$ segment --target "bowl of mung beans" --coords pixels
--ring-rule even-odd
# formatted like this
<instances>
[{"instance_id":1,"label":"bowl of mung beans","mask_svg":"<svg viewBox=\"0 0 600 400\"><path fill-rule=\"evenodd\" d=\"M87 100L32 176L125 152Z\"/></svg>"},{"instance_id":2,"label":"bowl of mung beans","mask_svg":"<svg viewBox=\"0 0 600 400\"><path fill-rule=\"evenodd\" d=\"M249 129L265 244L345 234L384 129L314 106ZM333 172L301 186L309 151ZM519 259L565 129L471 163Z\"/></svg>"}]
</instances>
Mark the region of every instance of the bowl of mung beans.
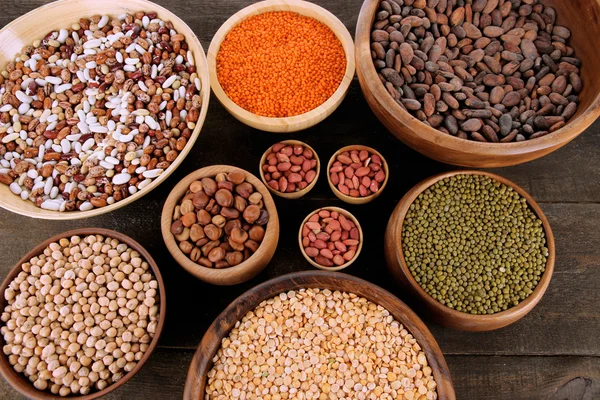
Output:
<instances>
[{"instance_id":1,"label":"bowl of mung beans","mask_svg":"<svg viewBox=\"0 0 600 400\"><path fill-rule=\"evenodd\" d=\"M66 220L93 217L132 203L157 187L178 167L190 151L200 133L207 112L210 94L208 68L203 48L193 32L179 17L160 6L146 0L89 2L78 0L61 0L38 8L10 23L0 31L0 207L34 218Z\"/></svg>"},{"instance_id":2,"label":"bowl of mung beans","mask_svg":"<svg viewBox=\"0 0 600 400\"><path fill-rule=\"evenodd\" d=\"M235 398L298 398L313 399L332 398L373 399L391 398L428 400L435 399L452 400L456 398L449 371L441 350L425 325L414 312L392 294L373 284L353 276L337 272L305 271L278 277L261 284L241 295L220 314L206 332L190 364L183 399L221 400ZM371 376L372 370L383 371Z\"/></svg>"},{"instance_id":3,"label":"bowl of mung beans","mask_svg":"<svg viewBox=\"0 0 600 400\"><path fill-rule=\"evenodd\" d=\"M355 73L354 44L350 34L342 22L327 10L310 2L298 0L265 0L251 5L241 10L228 19L215 34L210 45L207 57L212 89L219 100L232 115L243 123L260 130L274 132L292 132L306 129L320 122L336 110L344 98Z\"/></svg>"},{"instance_id":4,"label":"bowl of mung beans","mask_svg":"<svg viewBox=\"0 0 600 400\"><path fill-rule=\"evenodd\" d=\"M429 178L416 185L399 202L389 221L385 238L385 254L388 267L401 284L420 301L433 320L443 325L467 331L487 331L501 328L517 321L531 311L541 299L549 285L554 270L555 248L552 230L541 208L525 190L507 179L488 172L466 170L443 173Z\"/></svg>"},{"instance_id":5,"label":"bowl of mung beans","mask_svg":"<svg viewBox=\"0 0 600 400\"><path fill-rule=\"evenodd\" d=\"M105 396L130 380L146 363L156 346L164 324L166 308L164 283L157 265L147 251L139 243L120 233L102 228L82 228L55 235L28 252L9 273L0 287L0 344L2 351L0 358L0 372L10 385L28 398L40 400L56 399L66 397L87 400Z\"/></svg>"},{"instance_id":6,"label":"bowl of mung beans","mask_svg":"<svg viewBox=\"0 0 600 400\"><path fill-rule=\"evenodd\" d=\"M438 161L466 167L487 168L514 165L537 159L564 146L586 130L600 115L600 86L595 76L600 58L597 41L600 31L596 16L600 14L600 4L595 0L582 0L576 3L557 0L515 0L508 1L486 0L463 1L389 0L365 0L358 18L356 33L357 74L363 92L373 112L392 134L415 150Z\"/></svg>"},{"instance_id":7,"label":"bowl of mung beans","mask_svg":"<svg viewBox=\"0 0 600 400\"><path fill-rule=\"evenodd\" d=\"M168 250L178 263L187 271L199 279L215 285L235 285L251 279L263 270L273 257L279 240L279 223L277 210L269 190L257 177L242 169L226 165L213 165L192 172L176 185L169 195L164 205L161 218L162 235Z\"/></svg>"}]
</instances>

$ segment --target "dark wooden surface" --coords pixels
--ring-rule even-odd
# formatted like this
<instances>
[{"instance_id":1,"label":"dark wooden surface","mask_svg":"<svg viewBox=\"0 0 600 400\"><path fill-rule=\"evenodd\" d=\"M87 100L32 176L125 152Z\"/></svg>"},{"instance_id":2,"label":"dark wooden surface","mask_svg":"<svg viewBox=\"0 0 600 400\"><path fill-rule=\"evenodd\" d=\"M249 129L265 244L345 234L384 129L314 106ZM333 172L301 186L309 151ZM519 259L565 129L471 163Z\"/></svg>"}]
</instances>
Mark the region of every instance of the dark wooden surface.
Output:
<instances>
[{"instance_id":1,"label":"dark wooden surface","mask_svg":"<svg viewBox=\"0 0 600 400\"><path fill-rule=\"evenodd\" d=\"M458 399L512 399L592 400L600 398L600 236L600 121L564 148L542 159L519 166L494 170L530 192L546 213L556 237L557 257L554 277L544 298L532 312L514 325L490 333L467 333L440 327L428 320L416 303L393 282L384 264L383 237L386 223L394 207L405 192L422 179L454 167L429 160L409 149L387 132L370 111L355 79L346 99L335 113L321 124L305 132L284 136L260 132L244 126L232 117L212 97L206 122L194 149L176 172L157 189L139 201L113 213L88 220L68 222L51 222L29 219L0 210L0 279L4 277L23 254L48 237L69 229L92 226L110 228L131 236L145 246L157 261L165 280L168 300L167 321L158 349L138 375L107 398L112 399L181 399L188 366L204 332L214 319L235 297L264 280L287 273L312 268L301 255L296 236L300 222L313 209L327 205L346 207L359 219L365 234L365 246L359 259L344 272L364 278L393 292L423 318L444 351L454 382ZM375 202L360 206L348 206L334 197L323 174L311 193L299 200L275 199L281 222L280 245L270 265L250 282L234 287L215 287L196 280L175 263L167 251L160 234L160 213L167 195L179 180L193 170L212 164L230 164L258 173L258 162L266 148L282 138L298 138L312 145L324 161L340 147L358 143L374 147L384 155L390 164L391 178L385 191ZM230 15L253 1L247 0L160 0L160 4L168 8L188 23L197 34L206 50L213 34ZM338 16L353 34L361 0L317 0L320 4ZM0 0L0 26L47 2L43 0ZM0 379L0 399L22 399L5 381Z\"/></svg>"}]
</instances>

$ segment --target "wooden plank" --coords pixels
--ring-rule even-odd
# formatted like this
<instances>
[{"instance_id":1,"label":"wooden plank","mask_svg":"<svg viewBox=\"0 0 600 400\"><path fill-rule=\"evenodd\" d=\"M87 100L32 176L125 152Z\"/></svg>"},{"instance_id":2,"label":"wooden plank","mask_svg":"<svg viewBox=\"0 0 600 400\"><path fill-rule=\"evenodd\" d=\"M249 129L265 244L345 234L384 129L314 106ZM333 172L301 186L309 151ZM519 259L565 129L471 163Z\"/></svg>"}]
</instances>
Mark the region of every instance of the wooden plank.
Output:
<instances>
[{"instance_id":1,"label":"wooden plank","mask_svg":"<svg viewBox=\"0 0 600 400\"><path fill-rule=\"evenodd\" d=\"M0 210L0 251L4 256L0 264L0 280L30 248L51 235L77 227L94 226L113 229L131 236L143 244L156 259L165 278L168 301L167 322L159 348L139 375L108 399L181 398L188 365L205 329L232 300L247 289L267 279L287 273L312 268L303 259L298 248L297 233L301 220L313 209L327 205L344 206L359 219L365 232L365 247L359 260L345 272L364 278L390 290L418 311L418 307L391 279L384 265L382 248L384 227L396 203L409 188L427 176L455 168L427 159L396 140L376 119L369 108L355 79L346 99L334 114L318 126L292 136L314 146L324 165L337 148L351 144L369 145L381 151L391 166L391 180L386 190L376 202L363 206L348 206L333 197L323 173L314 190L299 202L276 199L282 228L279 247L272 262L263 273L251 281L235 287L214 287L192 278L170 258L158 230L162 205L171 188L190 171L212 164L232 164L258 174L258 161L264 150L283 136L260 132L245 126L229 115L213 96L203 131L194 149L179 169L158 189L134 204L111 214L88 220L59 223L33 220ZM596 221L600 221L600 158L596 156L600 143L600 124L599 120L585 133L564 148L542 159L519 166L494 170L525 188L540 202L552 225L557 241L557 261L555 275L546 296L533 312L515 325L495 332L470 334L443 328L426 321L446 355L460 399L567 399L588 400L600 398L600 316L596 310L600 300L600 240ZM157 0L191 25L206 50L214 33L229 16L255 0L190 1L186 0ZM341 18L353 35L361 0L314 0ZM0 5L0 27L50 0L3 0ZM21 398L0 379L0 398Z\"/></svg>"},{"instance_id":2,"label":"wooden plank","mask_svg":"<svg viewBox=\"0 0 600 400\"><path fill-rule=\"evenodd\" d=\"M355 78L346 99L334 114L321 124L294 136L315 146L324 162L340 147L351 144L364 144L377 148L387 157L392 168L391 175L393 180L387 190L398 199L414 184L433 174L456 168L449 165L438 163L418 154L397 140L379 123L370 110ZM600 147L600 122L596 122L589 130L564 148L544 158L523 165L494 170L529 190L537 200L543 202L600 202L600 158L593 152ZM173 183L184 171L188 172L198 167L216 163L233 162L239 166L256 172L258 160L266 148L282 135L262 133L242 124L229 115L212 95L207 120L195 149L174 177L170 178ZM214 2L192 2L169 0L162 0L156 2L168 8L188 23L198 36L206 50L213 35L227 18L236 11L252 3L252 0L225 0ZM362 1L358 0L317 0L316 3L328 9L341 19L353 35L356 21ZM28 11L49 2L48 0L9 0L6 8L0 15L0 27ZM330 191L312 191L311 196L331 196ZM243 159L236 157L238 148L244 155ZM194 12L190 12L193 3Z\"/></svg>"},{"instance_id":3,"label":"wooden plank","mask_svg":"<svg viewBox=\"0 0 600 400\"><path fill-rule=\"evenodd\" d=\"M500 357L488 356L446 356L450 368L458 399L465 400L526 400L537 399L560 400L593 400L600 398L600 357L527 357L505 356ZM142 399L181 399L189 364L194 353L189 350L172 350L158 349L145 366L130 382L104 398L108 400L127 399L131 400ZM0 380L0 399L26 400L12 389L4 380Z\"/></svg>"},{"instance_id":4,"label":"wooden plank","mask_svg":"<svg viewBox=\"0 0 600 400\"><path fill-rule=\"evenodd\" d=\"M504 400L508 399L517 400L544 399L549 400L592 400L600 398L600 358L592 357L485 357L463 356L450 356L445 358L449 365L456 390L457 399L466 400Z\"/></svg>"},{"instance_id":5,"label":"wooden plank","mask_svg":"<svg viewBox=\"0 0 600 400\"><path fill-rule=\"evenodd\" d=\"M172 259L155 227L158 226L163 196L152 194L147 198L113 214L88 221L61 223L35 221L0 211L0 235L3 239L0 249L5 254L0 269L1 277L34 245L53 234L79 226L99 226L117 230L131 236L143 244L156 259L165 279L169 304L165 329L161 343L165 346L195 348L207 327L233 299L253 286L270 278L291 272L313 268L302 258L297 242L297 236L300 223L309 212L323 205L335 205L345 207L355 214L363 227L366 239L363 253L354 265L344 271L371 281L390 290L423 316L418 307L390 278L384 263L382 247L384 227L395 204L395 200L385 192L378 201L368 205L348 207L339 201L305 200L297 203L276 198L281 224L280 245L271 264L258 276L249 282L233 287L215 287L192 278ZM526 318L502 330L482 334L461 332L440 327L425 319L444 351L450 354L469 354L600 355L600 343L597 339L600 328L600 316L597 311L600 295L597 289L600 285L600 238L597 234L597 223L600 219L600 204L541 204L555 233L558 254L555 274L547 293L538 306ZM541 336L548 340L531 340ZM327 184L320 181L317 186Z\"/></svg>"}]
</instances>

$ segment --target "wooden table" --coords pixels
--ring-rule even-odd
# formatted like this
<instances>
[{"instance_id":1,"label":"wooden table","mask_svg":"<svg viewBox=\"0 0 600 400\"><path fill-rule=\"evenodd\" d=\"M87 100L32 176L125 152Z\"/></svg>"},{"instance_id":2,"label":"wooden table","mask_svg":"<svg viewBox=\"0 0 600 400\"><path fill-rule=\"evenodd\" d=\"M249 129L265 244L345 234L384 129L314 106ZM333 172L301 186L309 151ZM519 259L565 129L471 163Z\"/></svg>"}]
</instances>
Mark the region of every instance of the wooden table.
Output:
<instances>
[{"instance_id":1,"label":"wooden table","mask_svg":"<svg viewBox=\"0 0 600 400\"><path fill-rule=\"evenodd\" d=\"M194 149L176 172L159 188L135 203L110 214L88 220L61 222L34 220L0 210L0 253L5 255L0 265L1 280L26 251L46 238L69 229L93 226L113 229L131 236L147 248L159 264L166 283L168 306L166 326L157 349L146 366L128 383L107 398L112 399L181 399L189 362L205 330L219 313L237 296L254 285L279 275L312 268L303 258L297 244L297 231L302 220L312 209L327 205L347 207L361 222L367 240L361 257L346 272L369 280L391 291L408 304L425 320L444 352L451 371L458 399L517 399L590 400L600 398L600 237L598 230L600 215L600 123L596 124L568 146L542 159L520 166L495 170L528 190L540 204L548 217L556 237L557 259L554 276L547 293L538 306L525 318L509 327L489 333L467 333L441 327L428 320L415 303L394 283L385 266L383 254L384 227L394 207L405 192L422 179L454 167L427 159L396 140L375 118L368 106L355 79L343 104L332 116L316 127L299 134L284 136L260 132L244 126L228 114L213 96L205 125ZM182 177L201 167L214 164L232 164L258 174L258 162L265 149L283 137L303 139L314 147L324 163L339 147L358 143L371 146L381 151L390 163L391 177L385 192L373 203L362 206L349 206L334 198L323 173L314 191L299 201L276 199L281 225L280 245L271 263L264 272L249 282L233 287L215 287L199 281L189 275L171 258L161 238L159 222L162 206L169 192ZM160 0L161 4L185 20L198 35L205 49L221 24L232 14L253 1L249 0ZM320 4L338 16L353 34L362 0L317 0ZM0 5L0 26L47 2L43 0L1 0ZM21 399L4 380L0 380L0 399Z\"/></svg>"}]
</instances>

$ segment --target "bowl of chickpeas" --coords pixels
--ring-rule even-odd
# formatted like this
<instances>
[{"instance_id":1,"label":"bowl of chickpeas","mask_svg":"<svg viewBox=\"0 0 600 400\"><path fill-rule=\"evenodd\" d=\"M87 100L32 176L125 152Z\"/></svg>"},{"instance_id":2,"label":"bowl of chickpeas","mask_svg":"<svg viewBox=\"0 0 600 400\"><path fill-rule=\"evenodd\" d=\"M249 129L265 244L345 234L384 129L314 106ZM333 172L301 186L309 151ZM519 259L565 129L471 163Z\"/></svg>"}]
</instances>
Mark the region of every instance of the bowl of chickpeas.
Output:
<instances>
[{"instance_id":1,"label":"bowl of chickpeas","mask_svg":"<svg viewBox=\"0 0 600 400\"><path fill-rule=\"evenodd\" d=\"M83 228L62 233L49 238L24 255L6 277L0 288L0 345L2 352L0 359L0 373L13 388L29 398L43 400L67 397L87 400L102 397L122 386L142 368L155 348L163 328L166 308L164 283L157 265L149 253L136 241L118 232L97 228Z\"/></svg>"}]
</instances>

